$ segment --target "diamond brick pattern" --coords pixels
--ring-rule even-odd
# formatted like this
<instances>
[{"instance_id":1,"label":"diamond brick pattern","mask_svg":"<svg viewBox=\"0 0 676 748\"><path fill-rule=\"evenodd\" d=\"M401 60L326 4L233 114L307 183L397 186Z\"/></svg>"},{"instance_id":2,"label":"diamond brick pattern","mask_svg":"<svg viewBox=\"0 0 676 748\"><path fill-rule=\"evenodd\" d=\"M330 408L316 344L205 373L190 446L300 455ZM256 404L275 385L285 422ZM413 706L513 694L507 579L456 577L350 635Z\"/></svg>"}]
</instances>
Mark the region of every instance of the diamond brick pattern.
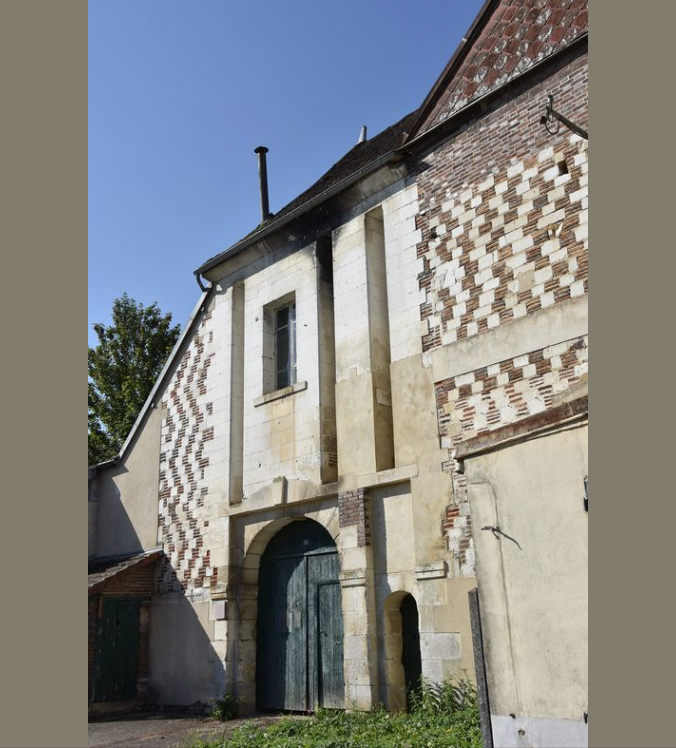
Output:
<instances>
[{"instance_id":1,"label":"diamond brick pattern","mask_svg":"<svg viewBox=\"0 0 676 748\"><path fill-rule=\"evenodd\" d=\"M588 15L587 0L501 0L444 91L420 131L424 131L453 115L473 101L500 87L542 60L568 46L578 37L588 31Z\"/></svg>"}]
</instances>

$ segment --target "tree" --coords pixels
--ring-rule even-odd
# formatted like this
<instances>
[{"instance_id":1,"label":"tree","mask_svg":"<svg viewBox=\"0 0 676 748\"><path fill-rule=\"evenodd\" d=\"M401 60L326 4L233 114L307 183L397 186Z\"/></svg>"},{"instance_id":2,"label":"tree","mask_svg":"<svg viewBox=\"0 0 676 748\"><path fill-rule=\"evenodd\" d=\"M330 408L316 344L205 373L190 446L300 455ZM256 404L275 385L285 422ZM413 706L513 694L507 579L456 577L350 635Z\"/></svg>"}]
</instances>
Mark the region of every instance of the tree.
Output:
<instances>
[{"instance_id":1,"label":"tree","mask_svg":"<svg viewBox=\"0 0 676 748\"><path fill-rule=\"evenodd\" d=\"M156 303L145 307L125 294L113 302L112 324L108 326L98 323L92 326L98 338L97 346L88 348L88 463L92 465L111 458L118 454L180 333L180 325L171 326L172 314L163 314Z\"/></svg>"}]
</instances>

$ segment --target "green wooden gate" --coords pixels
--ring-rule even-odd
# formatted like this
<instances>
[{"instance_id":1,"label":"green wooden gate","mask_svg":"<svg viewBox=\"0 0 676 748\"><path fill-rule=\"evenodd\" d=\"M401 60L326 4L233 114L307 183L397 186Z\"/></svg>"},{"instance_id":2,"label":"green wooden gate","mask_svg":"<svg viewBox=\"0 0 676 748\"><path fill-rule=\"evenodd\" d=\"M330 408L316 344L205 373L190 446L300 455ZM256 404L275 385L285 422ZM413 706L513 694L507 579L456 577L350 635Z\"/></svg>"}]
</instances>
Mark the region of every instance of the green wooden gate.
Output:
<instances>
[{"instance_id":1,"label":"green wooden gate","mask_svg":"<svg viewBox=\"0 0 676 748\"><path fill-rule=\"evenodd\" d=\"M140 599L105 597L102 600L102 613L98 621L96 647L94 690L93 700L99 702L133 699L136 695L137 685Z\"/></svg>"},{"instance_id":2,"label":"green wooden gate","mask_svg":"<svg viewBox=\"0 0 676 748\"><path fill-rule=\"evenodd\" d=\"M271 540L261 560L259 581L257 653L257 705L262 709L301 711L314 710L319 706L341 709L344 705L343 647L343 624L340 587L338 580L339 564L336 546L327 531L316 522L305 520L294 522L283 529Z\"/></svg>"}]
</instances>

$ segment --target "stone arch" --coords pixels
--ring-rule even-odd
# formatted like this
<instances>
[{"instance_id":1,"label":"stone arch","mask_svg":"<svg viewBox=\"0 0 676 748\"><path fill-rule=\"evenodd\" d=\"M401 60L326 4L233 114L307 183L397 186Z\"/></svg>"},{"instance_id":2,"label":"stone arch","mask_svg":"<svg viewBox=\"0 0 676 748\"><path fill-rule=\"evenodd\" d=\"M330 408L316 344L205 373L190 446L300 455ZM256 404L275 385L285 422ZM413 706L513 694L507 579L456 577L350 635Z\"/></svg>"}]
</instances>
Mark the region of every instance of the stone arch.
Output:
<instances>
[{"instance_id":1,"label":"stone arch","mask_svg":"<svg viewBox=\"0 0 676 748\"><path fill-rule=\"evenodd\" d=\"M280 517L270 521L258 531L245 548L243 558L241 578L241 585L257 585L261 558L270 540L284 527L292 522L310 519L321 525L328 531L335 543L340 555L341 551L339 540L340 532L338 510L336 506L326 509L321 509L314 511L309 511L305 514L299 515Z\"/></svg>"}]
</instances>

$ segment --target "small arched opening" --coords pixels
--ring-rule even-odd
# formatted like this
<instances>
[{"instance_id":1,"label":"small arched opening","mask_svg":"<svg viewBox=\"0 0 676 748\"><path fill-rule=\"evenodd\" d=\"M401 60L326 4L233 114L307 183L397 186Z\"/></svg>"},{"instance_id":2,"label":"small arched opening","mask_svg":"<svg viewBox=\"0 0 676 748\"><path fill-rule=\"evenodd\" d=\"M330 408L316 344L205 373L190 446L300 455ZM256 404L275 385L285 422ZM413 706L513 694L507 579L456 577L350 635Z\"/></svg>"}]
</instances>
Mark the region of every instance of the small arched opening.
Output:
<instances>
[{"instance_id":1,"label":"small arched opening","mask_svg":"<svg viewBox=\"0 0 676 748\"><path fill-rule=\"evenodd\" d=\"M413 596L405 591L399 591L389 595L384 604L385 622L385 672L386 680L384 692L384 702L391 711L402 711L410 707L411 695L420 687L422 672L417 604Z\"/></svg>"},{"instance_id":2,"label":"small arched opening","mask_svg":"<svg viewBox=\"0 0 676 748\"><path fill-rule=\"evenodd\" d=\"M400 612L402 628L402 658L407 704L410 709L411 697L420 690L422 679L422 667L420 643L419 620L417 605L413 596L409 594L404 597L400 607Z\"/></svg>"}]
</instances>

